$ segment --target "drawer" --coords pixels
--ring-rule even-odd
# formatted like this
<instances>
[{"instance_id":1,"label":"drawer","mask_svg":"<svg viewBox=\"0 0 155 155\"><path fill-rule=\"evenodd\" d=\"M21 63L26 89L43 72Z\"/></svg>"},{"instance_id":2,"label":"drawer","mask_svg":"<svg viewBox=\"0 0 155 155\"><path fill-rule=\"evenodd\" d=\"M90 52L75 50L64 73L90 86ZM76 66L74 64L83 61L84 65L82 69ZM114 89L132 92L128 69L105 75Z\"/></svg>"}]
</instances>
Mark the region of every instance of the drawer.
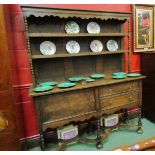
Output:
<instances>
[{"instance_id":1,"label":"drawer","mask_svg":"<svg viewBox=\"0 0 155 155\"><path fill-rule=\"evenodd\" d=\"M40 98L41 103L42 105L42 109L43 121L53 121L59 119L64 119L69 117L73 117L87 113L89 113L95 111L96 109L94 95L94 90L92 89L87 89L83 90L80 90L68 92L60 93L59 94L47 95L43 97Z\"/></svg>"},{"instance_id":2,"label":"drawer","mask_svg":"<svg viewBox=\"0 0 155 155\"><path fill-rule=\"evenodd\" d=\"M140 92L138 91L131 91L133 92L126 93L119 95L110 96L106 97L100 98L101 107L102 109L106 109L118 107L124 105L135 102L140 102Z\"/></svg>"},{"instance_id":3,"label":"drawer","mask_svg":"<svg viewBox=\"0 0 155 155\"><path fill-rule=\"evenodd\" d=\"M129 82L116 84L112 85L103 86L99 88L99 97L102 97L111 95L119 93L123 93L128 91L137 90L135 89L140 89L139 86L139 82L137 81L132 81L134 82Z\"/></svg>"}]
</instances>

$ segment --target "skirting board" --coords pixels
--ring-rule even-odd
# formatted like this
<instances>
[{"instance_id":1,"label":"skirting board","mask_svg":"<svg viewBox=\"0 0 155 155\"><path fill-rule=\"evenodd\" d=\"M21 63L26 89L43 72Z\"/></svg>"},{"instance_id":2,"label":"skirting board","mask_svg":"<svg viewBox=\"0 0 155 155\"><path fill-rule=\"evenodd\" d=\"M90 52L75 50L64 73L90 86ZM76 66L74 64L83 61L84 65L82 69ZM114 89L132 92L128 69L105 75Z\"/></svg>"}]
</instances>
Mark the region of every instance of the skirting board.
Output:
<instances>
[{"instance_id":1,"label":"skirting board","mask_svg":"<svg viewBox=\"0 0 155 155\"><path fill-rule=\"evenodd\" d=\"M34 147L36 147L40 145L40 142L39 135L35 136L37 137L34 137L26 139L22 139L21 142L23 148L21 149L25 150L28 150ZM128 114L129 119L133 119L137 117L138 113L138 109L134 109L136 110L129 111L129 116ZM49 132L47 136L48 137L54 136L55 133L51 132ZM122 116L121 114L120 117Z\"/></svg>"}]
</instances>

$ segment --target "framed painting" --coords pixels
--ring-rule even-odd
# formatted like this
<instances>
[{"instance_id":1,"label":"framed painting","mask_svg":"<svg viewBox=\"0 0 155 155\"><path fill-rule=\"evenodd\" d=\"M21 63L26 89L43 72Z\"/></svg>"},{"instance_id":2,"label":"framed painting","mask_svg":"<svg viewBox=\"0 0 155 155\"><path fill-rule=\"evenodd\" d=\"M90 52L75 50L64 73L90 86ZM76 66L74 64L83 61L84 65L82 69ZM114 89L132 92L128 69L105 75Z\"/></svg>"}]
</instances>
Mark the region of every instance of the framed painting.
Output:
<instances>
[{"instance_id":1,"label":"framed painting","mask_svg":"<svg viewBox=\"0 0 155 155\"><path fill-rule=\"evenodd\" d=\"M154 51L154 45L155 47L154 38L154 5L134 5L134 9L133 7L134 13L134 46L134 51L137 52L141 52Z\"/></svg>"}]
</instances>

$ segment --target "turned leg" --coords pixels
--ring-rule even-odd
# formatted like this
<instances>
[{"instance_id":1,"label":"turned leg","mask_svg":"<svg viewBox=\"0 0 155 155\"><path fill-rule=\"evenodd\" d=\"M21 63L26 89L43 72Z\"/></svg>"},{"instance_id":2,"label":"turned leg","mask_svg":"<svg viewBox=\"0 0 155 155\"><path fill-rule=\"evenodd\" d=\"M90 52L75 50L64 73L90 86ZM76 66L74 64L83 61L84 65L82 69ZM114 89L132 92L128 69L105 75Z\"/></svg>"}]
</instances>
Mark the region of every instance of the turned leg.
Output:
<instances>
[{"instance_id":1,"label":"turned leg","mask_svg":"<svg viewBox=\"0 0 155 155\"><path fill-rule=\"evenodd\" d=\"M124 114L125 120L124 118L125 121L123 122L128 123L129 121L128 110L126 109L125 108Z\"/></svg>"},{"instance_id":2,"label":"turned leg","mask_svg":"<svg viewBox=\"0 0 155 155\"><path fill-rule=\"evenodd\" d=\"M123 109L122 122L124 123L128 123L128 112L126 108L124 111Z\"/></svg>"},{"instance_id":3,"label":"turned leg","mask_svg":"<svg viewBox=\"0 0 155 155\"><path fill-rule=\"evenodd\" d=\"M142 126L141 115L141 108L139 108L138 113L138 127L136 131L138 134L142 134L143 132Z\"/></svg>"},{"instance_id":4,"label":"turned leg","mask_svg":"<svg viewBox=\"0 0 155 155\"><path fill-rule=\"evenodd\" d=\"M93 130L93 126L91 121L88 121L87 130L87 134L91 134Z\"/></svg>"},{"instance_id":5,"label":"turned leg","mask_svg":"<svg viewBox=\"0 0 155 155\"><path fill-rule=\"evenodd\" d=\"M97 120L97 140L96 147L99 149L103 148L103 145L102 140L100 134L101 129L100 122L100 116Z\"/></svg>"},{"instance_id":6,"label":"turned leg","mask_svg":"<svg viewBox=\"0 0 155 155\"><path fill-rule=\"evenodd\" d=\"M40 146L42 151L44 151L46 147L44 136L44 134L42 132L40 135Z\"/></svg>"}]
</instances>

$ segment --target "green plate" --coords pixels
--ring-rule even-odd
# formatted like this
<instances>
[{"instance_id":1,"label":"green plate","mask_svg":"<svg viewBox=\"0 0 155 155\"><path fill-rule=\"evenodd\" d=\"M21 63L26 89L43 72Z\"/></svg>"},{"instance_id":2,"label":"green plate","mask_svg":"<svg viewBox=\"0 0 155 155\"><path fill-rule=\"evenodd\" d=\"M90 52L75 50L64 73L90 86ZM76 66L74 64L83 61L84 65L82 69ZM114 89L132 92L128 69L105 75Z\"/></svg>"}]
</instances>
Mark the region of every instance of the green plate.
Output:
<instances>
[{"instance_id":1,"label":"green plate","mask_svg":"<svg viewBox=\"0 0 155 155\"><path fill-rule=\"evenodd\" d=\"M113 79L123 79L127 77L127 76L122 75L118 75L116 76L112 76Z\"/></svg>"},{"instance_id":2,"label":"green plate","mask_svg":"<svg viewBox=\"0 0 155 155\"><path fill-rule=\"evenodd\" d=\"M53 86L40 86L33 88L33 91L37 92L41 92L51 90L53 89Z\"/></svg>"},{"instance_id":3,"label":"green plate","mask_svg":"<svg viewBox=\"0 0 155 155\"><path fill-rule=\"evenodd\" d=\"M106 76L103 74L92 74L91 77L92 78L96 79L103 78Z\"/></svg>"},{"instance_id":4,"label":"green plate","mask_svg":"<svg viewBox=\"0 0 155 155\"><path fill-rule=\"evenodd\" d=\"M124 75L122 76L126 75L124 76L128 75L124 72L117 72L112 74L114 75L112 76L119 76Z\"/></svg>"},{"instance_id":5,"label":"green plate","mask_svg":"<svg viewBox=\"0 0 155 155\"><path fill-rule=\"evenodd\" d=\"M57 84L57 82L53 81L49 81L51 82L46 82L40 83L40 86L53 86Z\"/></svg>"},{"instance_id":6,"label":"green plate","mask_svg":"<svg viewBox=\"0 0 155 155\"><path fill-rule=\"evenodd\" d=\"M85 80L88 82L94 82L95 80L96 79L88 78Z\"/></svg>"},{"instance_id":7,"label":"green plate","mask_svg":"<svg viewBox=\"0 0 155 155\"><path fill-rule=\"evenodd\" d=\"M69 81L74 82L78 82L82 80L84 78L82 77L71 77L70 76Z\"/></svg>"},{"instance_id":8,"label":"green plate","mask_svg":"<svg viewBox=\"0 0 155 155\"><path fill-rule=\"evenodd\" d=\"M91 79L90 77L83 77L82 80L86 80Z\"/></svg>"},{"instance_id":9,"label":"green plate","mask_svg":"<svg viewBox=\"0 0 155 155\"><path fill-rule=\"evenodd\" d=\"M65 88L72 87L76 85L75 83L67 82L63 83L62 83L57 86L60 88Z\"/></svg>"},{"instance_id":10,"label":"green plate","mask_svg":"<svg viewBox=\"0 0 155 155\"><path fill-rule=\"evenodd\" d=\"M138 77L142 75L138 73L131 73L127 75L129 76L127 77Z\"/></svg>"}]
</instances>

